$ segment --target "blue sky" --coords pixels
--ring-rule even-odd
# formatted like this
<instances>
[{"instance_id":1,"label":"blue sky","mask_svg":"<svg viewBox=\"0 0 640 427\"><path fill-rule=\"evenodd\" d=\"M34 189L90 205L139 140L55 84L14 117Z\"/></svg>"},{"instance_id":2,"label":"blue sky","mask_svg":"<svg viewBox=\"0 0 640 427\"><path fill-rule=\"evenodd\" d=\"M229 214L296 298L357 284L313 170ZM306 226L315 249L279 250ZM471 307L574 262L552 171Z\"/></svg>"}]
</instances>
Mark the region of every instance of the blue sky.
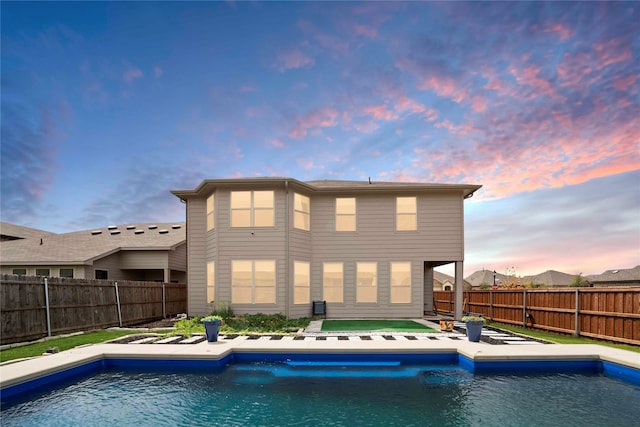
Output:
<instances>
[{"instance_id":1,"label":"blue sky","mask_svg":"<svg viewBox=\"0 0 640 427\"><path fill-rule=\"evenodd\" d=\"M556 269L572 274L592 274L615 268L631 268L640 262L640 5L635 2L495 2L477 3L453 2L2 2L2 65L1 220L60 233L127 223L184 220L184 206L168 191L194 188L204 179L250 176L287 176L302 180L341 179L483 184L483 188L466 203L466 275L483 268L522 275Z\"/></svg>"}]
</instances>

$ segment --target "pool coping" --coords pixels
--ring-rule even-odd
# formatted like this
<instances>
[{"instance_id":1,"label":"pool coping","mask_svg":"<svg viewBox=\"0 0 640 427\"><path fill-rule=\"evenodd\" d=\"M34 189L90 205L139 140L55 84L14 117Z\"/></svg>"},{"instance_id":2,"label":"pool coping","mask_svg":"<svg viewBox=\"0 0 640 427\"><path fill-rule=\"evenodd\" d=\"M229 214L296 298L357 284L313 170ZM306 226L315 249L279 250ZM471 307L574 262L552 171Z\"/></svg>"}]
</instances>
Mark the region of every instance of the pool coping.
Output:
<instances>
[{"instance_id":1,"label":"pool coping","mask_svg":"<svg viewBox=\"0 0 640 427\"><path fill-rule=\"evenodd\" d=\"M122 344L106 343L82 346L58 353L0 365L0 389L4 389L105 359L193 360L220 360L235 353L352 354L425 354L454 353L467 359L472 363L499 362L606 362L626 368L640 371L640 353L593 344L563 344L532 346L499 346L481 342L477 343L464 340L414 341L349 341L327 340L320 341L270 340L250 340L244 335L231 340L224 340L210 343L206 341L192 345L176 344Z\"/></svg>"}]
</instances>

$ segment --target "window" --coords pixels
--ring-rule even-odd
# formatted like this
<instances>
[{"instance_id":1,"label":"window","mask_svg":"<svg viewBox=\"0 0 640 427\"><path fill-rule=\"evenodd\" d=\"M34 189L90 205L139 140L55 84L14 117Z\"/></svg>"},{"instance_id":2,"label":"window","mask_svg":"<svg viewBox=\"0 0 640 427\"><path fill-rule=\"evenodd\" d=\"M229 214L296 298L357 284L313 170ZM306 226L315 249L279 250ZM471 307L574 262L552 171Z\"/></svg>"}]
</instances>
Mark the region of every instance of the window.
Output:
<instances>
[{"instance_id":1,"label":"window","mask_svg":"<svg viewBox=\"0 0 640 427\"><path fill-rule=\"evenodd\" d=\"M17 275L26 275L26 268L15 268L12 270L12 274Z\"/></svg>"},{"instance_id":2,"label":"window","mask_svg":"<svg viewBox=\"0 0 640 427\"><path fill-rule=\"evenodd\" d=\"M411 303L411 262L393 262L390 264L391 270L391 303Z\"/></svg>"},{"instance_id":3,"label":"window","mask_svg":"<svg viewBox=\"0 0 640 427\"><path fill-rule=\"evenodd\" d=\"M207 198L206 203L206 215L207 227L207 231L214 229L215 226L214 221L215 204L214 203L214 193Z\"/></svg>"},{"instance_id":4,"label":"window","mask_svg":"<svg viewBox=\"0 0 640 427\"><path fill-rule=\"evenodd\" d=\"M212 304L215 299L215 261L211 261L207 263L207 303Z\"/></svg>"},{"instance_id":5,"label":"window","mask_svg":"<svg viewBox=\"0 0 640 427\"><path fill-rule=\"evenodd\" d=\"M71 268L60 268L59 271L59 277L68 278L73 278L74 276L74 270Z\"/></svg>"},{"instance_id":6,"label":"window","mask_svg":"<svg viewBox=\"0 0 640 427\"><path fill-rule=\"evenodd\" d=\"M294 304L308 304L310 301L310 265L308 262L294 261Z\"/></svg>"},{"instance_id":7,"label":"window","mask_svg":"<svg viewBox=\"0 0 640 427\"><path fill-rule=\"evenodd\" d=\"M377 303L377 263L357 263L357 290L356 301L359 303Z\"/></svg>"},{"instance_id":8,"label":"window","mask_svg":"<svg viewBox=\"0 0 640 427\"><path fill-rule=\"evenodd\" d=\"M270 261L232 261L232 303L245 304L275 304L275 261Z\"/></svg>"},{"instance_id":9,"label":"window","mask_svg":"<svg viewBox=\"0 0 640 427\"><path fill-rule=\"evenodd\" d=\"M417 204L416 197L397 197L396 207L397 223L396 231L410 231L417 230Z\"/></svg>"},{"instance_id":10,"label":"window","mask_svg":"<svg viewBox=\"0 0 640 427\"><path fill-rule=\"evenodd\" d=\"M95 279L103 280L107 280L108 278L108 271L104 270L95 270Z\"/></svg>"},{"instance_id":11,"label":"window","mask_svg":"<svg viewBox=\"0 0 640 427\"><path fill-rule=\"evenodd\" d=\"M50 276L50 269L46 268L37 268L36 271L36 276L39 276L46 277Z\"/></svg>"},{"instance_id":12,"label":"window","mask_svg":"<svg viewBox=\"0 0 640 427\"><path fill-rule=\"evenodd\" d=\"M343 263L323 263L323 291L324 299L328 302L343 303Z\"/></svg>"},{"instance_id":13,"label":"window","mask_svg":"<svg viewBox=\"0 0 640 427\"><path fill-rule=\"evenodd\" d=\"M231 227L267 227L274 226L274 191L235 191L231 193Z\"/></svg>"},{"instance_id":14,"label":"window","mask_svg":"<svg viewBox=\"0 0 640 427\"><path fill-rule=\"evenodd\" d=\"M356 198L336 198L336 231L356 231Z\"/></svg>"},{"instance_id":15,"label":"window","mask_svg":"<svg viewBox=\"0 0 640 427\"><path fill-rule=\"evenodd\" d=\"M309 197L296 193L294 193L294 227L300 229L308 231L310 230L310 201Z\"/></svg>"}]
</instances>

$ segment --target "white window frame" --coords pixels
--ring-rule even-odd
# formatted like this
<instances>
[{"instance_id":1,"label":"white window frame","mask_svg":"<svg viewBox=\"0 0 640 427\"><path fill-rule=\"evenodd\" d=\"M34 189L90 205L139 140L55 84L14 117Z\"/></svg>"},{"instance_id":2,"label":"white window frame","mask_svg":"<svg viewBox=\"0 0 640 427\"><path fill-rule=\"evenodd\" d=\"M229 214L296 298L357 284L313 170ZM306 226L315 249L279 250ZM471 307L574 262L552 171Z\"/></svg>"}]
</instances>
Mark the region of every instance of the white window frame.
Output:
<instances>
[{"instance_id":1,"label":"white window frame","mask_svg":"<svg viewBox=\"0 0 640 427\"><path fill-rule=\"evenodd\" d=\"M207 231L213 230L215 227L215 192L207 198L206 203L206 209L207 209L206 213Z\"/></svg>"},{"instance_id":2,"label":"white window frame","mask_svg":"<svg viewBox=\"0 0 640 427\"><path fill-rule=\"evenodd\" d=\"M209 261L207 264L207 304L213 304L215 300L215 261Z\"/></svg>"},{"instance_id":3,"label":"white window frame","mask_svg":"<svg viewBox=\"0 0 640 427\"><path fill-rule=\"evenodd\" d=\"M377 283L378 273L378 262L358 262L356 265L356 303L377 303L377 291L378 287ZM375 270L372 283L364 283L370 281L362 275L365 266L369 267L374 266ZM372 297L367 295L372 293Z\"/></svg>"},{"instance_id":4,"label":"white window frame","mask_svg":"<svg viewBox=\"0 0 640 427\"><path fill-rule=\"evenodd\" d=\"M310 263L303 261L294 261L294 304L310 304Z\"/></svg>"},{"instance_id":5,"label":"white window frame","mask_svg":"<svg viewBox=\"0 0 640 427\"><path fill-rule=\"evenodd\" d=\"M393 304L410 304L412 301L412 267L411 262L405 261L407 262L391 262L390 265L389 275L390 277L390 302ZM398 282L399 277L395 276L394 278L394 265L399 267L408 265L409 269L409 283ZM395 291L404 291L403 293L409 297L407 298L402 298Z\"/></svg>"},{"instance_id":6,"label":"white window frame","mask_svg":"<svg viewBox=\"0 0 640 427\"><path fill-rule=\"evenodd\" d=\"M336 232L355 232L357 229L357 199L354 197L340 197L336 198L335 213L335 228ZM339 201L343 201L346 200L353 200L353 212L345 211L344 208L341 208ZM353 227L345 227L340 225L341 223L340 219L347 219L352 218Z\"/></svg>"},{"instance_id":7,"label":"white window frame","mask_svg":"<svg viewBox=\"0 0 640 427\"><path fill-rule=\"evenodd\" d=\"M275 224L275 192L272 190L259 190L257 191L231 191L230 200L231 217L230 219L232 228L263 227L273 227ZM234 195L240 193L250 193L249 206L235 207L233 201ZM249 215L249 224L245 225L234 225L234 212L239 212L241 211L248 211ZM271 193L271 206L256 206L256 193ZM271 219L270 224L260 225L256 225L256 212L271 212Z\"/></svg>"},{"instance_id":8,"label":"white window frame","mask_svg":"<svg viewBox=\"0 0 640 427\"><path fill-rule=\"evenodd\" d=\"M231 274L232 302L234 304L275 304L276 294L276 260L231 260ZM234 277L236 270L234 267L234 263L245 262L251 263L251 283L247 285L239 285L235 283L237 279ZM274 267L272 268L273 278L272 283L265 285L258 284L256 266L257 263L270 263ZM241 290L242 288L251 289L251 302L244 301L240 302L234 296L236 290ZM256 302L258 292L261 288L268 289L272 289L271 295L272 297L270 301L266 301Z\"/></svg>"},{"instance_id":9,"label":"white window frame","mask_svg":"<svg viewBox=\"0 0 640 427\"><path fill-rule=\"evenodd\" d=\"M417 197L413 196L406 197L396 197L396 231L417 231ZM413 210L406 210L405 208L401 208L401 203L400 203L402 199L413 199ZM403 225L405 221L401 221L401 218L406 219L413 218L413 223L411 227L407 227Z\"/></svg>"},{"instance_id":10,"label":"white window frame","mask_svg":"<svg viewBox=\"0 0 640 427\"><path fill-rule=\"evenodd\" d=\"M294 193L294 228L303 230L310 231L310 197L298 193ZM308 210L304 211L304 199L306 199Z\"/></svg>"},{"instance_id":11,"label":"white window frame","mask_svg":"<svg viewBox=\"0 0 640 427\"><path fill-rule=\"evenodd\" d=\"M328 302L333 303L344 303L344 263L340 262L324 262L323 265L323 299ZM339 283L333 283L331 284L327 283L328 267L334 267L336 266L340 266L340 278ZM330 294L327 296L329 290L340 291L335 294L340 296L340 299L332 298Z\"/></svg>"}]
</instances>

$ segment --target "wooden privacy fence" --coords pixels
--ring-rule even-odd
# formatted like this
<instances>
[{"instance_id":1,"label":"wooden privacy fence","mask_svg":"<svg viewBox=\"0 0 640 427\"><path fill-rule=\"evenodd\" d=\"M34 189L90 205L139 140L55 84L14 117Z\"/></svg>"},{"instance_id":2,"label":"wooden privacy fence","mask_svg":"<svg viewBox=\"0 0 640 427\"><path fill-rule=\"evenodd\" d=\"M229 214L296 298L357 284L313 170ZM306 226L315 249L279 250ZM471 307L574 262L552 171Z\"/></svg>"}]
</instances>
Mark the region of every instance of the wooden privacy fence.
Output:
<instances>
[{"instance_id":1,"label":"wooden privacy fence","mask_svg":"<svg viewBox=\"0 0 640 427\"><path fill-rule=\"evenodd\" d=\"M170 315L186 312L186 284L128 281L119 281L34 277L7 275L1 275L0 280L0 344L28 341L59 334L118 326L128 326L161 319Z\"/></svg>"},{"instance_id":2,"label":"wooden privacy fence","mask_svg":"<svg viewBox=\"0 0 640 427\"><path fill-rule=\"evenodd\" d=\"M546 330L640 345L640 287L626 288L585 288L539 289L478 290L464 291L463 295L464 303L463 311L483 314L486 318L498 322ZM435 306L438 312L453 313L455 296L453 291L434 291Z\"/></svg>"}]
</instances>

